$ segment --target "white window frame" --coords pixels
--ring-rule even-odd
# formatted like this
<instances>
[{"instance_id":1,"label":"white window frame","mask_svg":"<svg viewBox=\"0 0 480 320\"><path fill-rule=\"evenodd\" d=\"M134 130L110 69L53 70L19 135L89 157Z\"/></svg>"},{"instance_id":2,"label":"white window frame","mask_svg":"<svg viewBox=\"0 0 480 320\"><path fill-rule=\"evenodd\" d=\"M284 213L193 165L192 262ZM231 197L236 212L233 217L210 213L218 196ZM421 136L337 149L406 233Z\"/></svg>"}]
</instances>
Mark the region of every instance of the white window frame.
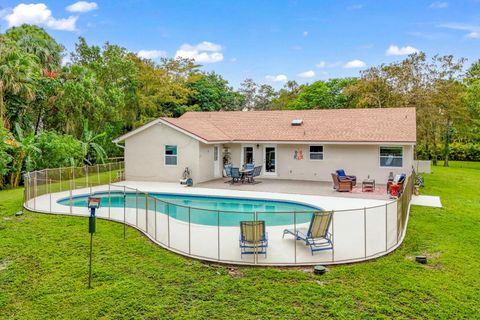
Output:
<instances>
[{"instance_id":1,"label":"white window frame","mask_svg":"<svg viewBox=\"0 0 480 320\"><path fill-rule=\"evenodd\" d=\"M405 161L404 154L404 148L403 146L393 145L381 145L380 147L379 145L378 154L379 164L380 168L403 168L404 166L404 159ZM401 166L397 166L389 165L391 166L386 165L382 165L382 160L381 162L382 157L387 157L381 155L381 149L383 148L400 148L402 153L401 157L396 156L394 159L397 158L401 158L402 160L402 164Z\"/></svg>"},{"instance_id":2,"label":"white window frame","mask_svg":"<svg viewBox=\"0 0 480 320\"><path fill-rule=\"evenodd\" d=\"M309 145L308 148L309 154L308 154L310 162L311 161L323 161L325 158L325 149L324 145L318 145L314 144L316 145ZM320 154L322 155L322 159L312 159L311 157L312 151L311 153L311 147L322 147L322 152L313 152L315 154Z\"/></svg>"},{"instance_id":3,"label":"white window frame","mask_svg":"<svg viewBox=\"0 0 480 320\"><path fill-rule=\"evenodd\" d=\"M178 146L176 145L164 145L164 165L167 166L177 166L178 164ZM168 155L166 154L167 150L167 147L175 147L176 153L175 155ZM175 164L169 164L167 163L167 159L168 157L173 158L173 157L176 159Z\"/></svg>"}]
</instances>

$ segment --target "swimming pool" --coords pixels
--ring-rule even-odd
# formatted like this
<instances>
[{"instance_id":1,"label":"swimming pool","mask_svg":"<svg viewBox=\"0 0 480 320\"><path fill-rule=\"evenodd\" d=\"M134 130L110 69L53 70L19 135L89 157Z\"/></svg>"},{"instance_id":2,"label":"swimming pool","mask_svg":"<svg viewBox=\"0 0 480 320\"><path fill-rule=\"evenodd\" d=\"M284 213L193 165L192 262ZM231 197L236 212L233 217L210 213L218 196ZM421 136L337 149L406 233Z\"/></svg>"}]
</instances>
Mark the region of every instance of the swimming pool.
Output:
<instances>
[{"instance_id":1,"label":"swimming pool","mask_svg":"<svg viewBox=\"0 0 480 320\"><path fill-rule=\"evenodd\" d=\"M155 206L158 213L167 214L172 218L191 223L213 226L238 226L240 221L255 220L255 211L257 220L265 220L266 226L273 226L290 225L295 223L304 223L310 221L313 211L320 211L320 208L304 204L287 201L270 200L243 198L237 198L157 193L149 193L149 196L159 199L155 202L151 197L146 202L144 194L139 194L128 192L124 196L124 192L110 192L110 201L108 192L98 192L93 195L101 198L101 207L119 208L135 208L144 209L148 206L149 210L154 210ZM72 197L71 206L86 207L89 194ZM63 198L57 201L61 205L70 206L70 198Z\"/></svg>"}]
</instances>

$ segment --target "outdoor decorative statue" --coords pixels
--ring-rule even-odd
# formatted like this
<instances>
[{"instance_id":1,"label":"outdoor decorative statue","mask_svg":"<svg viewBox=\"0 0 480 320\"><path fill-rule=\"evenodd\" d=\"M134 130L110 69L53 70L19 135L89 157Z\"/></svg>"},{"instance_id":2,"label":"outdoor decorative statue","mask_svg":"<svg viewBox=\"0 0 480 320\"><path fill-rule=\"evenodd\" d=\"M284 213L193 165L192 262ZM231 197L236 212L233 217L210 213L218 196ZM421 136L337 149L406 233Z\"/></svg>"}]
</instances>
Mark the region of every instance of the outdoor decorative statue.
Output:
<instances>
[{"instance_id":1,"label":"outdoor decorative statue","mask_svg":"<svg viewBox=\"0 0 480 320\"><path fill-rule=\"evenodd\" d=\"M295 150L294 153L294 159L297 160L303 160L303 152L300 148L299 150Z\"/></svg>"}]
</instances>

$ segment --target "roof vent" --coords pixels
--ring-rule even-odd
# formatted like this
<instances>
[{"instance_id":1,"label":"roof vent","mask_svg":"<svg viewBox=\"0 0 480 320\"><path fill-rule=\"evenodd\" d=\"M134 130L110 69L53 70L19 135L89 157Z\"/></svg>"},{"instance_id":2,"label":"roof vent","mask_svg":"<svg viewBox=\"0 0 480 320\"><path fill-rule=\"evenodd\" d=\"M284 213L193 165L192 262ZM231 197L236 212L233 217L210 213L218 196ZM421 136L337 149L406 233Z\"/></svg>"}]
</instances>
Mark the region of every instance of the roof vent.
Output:
<instances>
[{"instance_id":1,"label":"roof vent","mask_svg":"<svg viewBox=\"0 0 480 320\"><path fill-rule=\"evenodd\" d=\"M303 124L303 120L301 119L295 119L291 121L291 125L294 126L301 126Z\"/></svg>"}]
</instances>

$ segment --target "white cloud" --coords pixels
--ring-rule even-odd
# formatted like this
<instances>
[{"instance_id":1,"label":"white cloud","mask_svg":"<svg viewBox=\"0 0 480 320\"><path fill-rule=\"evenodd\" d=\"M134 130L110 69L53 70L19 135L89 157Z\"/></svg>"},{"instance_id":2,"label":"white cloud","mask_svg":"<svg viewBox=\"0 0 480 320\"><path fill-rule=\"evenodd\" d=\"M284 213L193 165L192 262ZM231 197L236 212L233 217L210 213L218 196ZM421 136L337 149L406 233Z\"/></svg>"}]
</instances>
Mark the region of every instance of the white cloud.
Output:
<instances>
[{"instance_id":1,"label":"white cloud","mask_svg":"<svg viewBox=\"0 0 480 320\"><path fill-rule=\"evenodd\" d=\"M285 82L289 79L288 78L286 75L282 74L277 74L279 75L269 75L265 76L266 79L273 82Z\"/></svg>"},{"instance_id":2,"label":"white cloud","mask_svg":"<svg viewBox=\"0 0 480 320\"><path fill-rule=\"evenodd\" d=\"M474 31L471 32L466 35L467 38L472 39L480 39L480 32Z\"/></svg>"},{"instance_id":3,"label":"white cloud","mask_svg":"<svg viewBox=\"0 0 480 320\"><path fill-rule=\"evenodd\" d=\"M221 53L222 47L221 45L206 41L204 41L196 45L184 44L176 51L176 57L180 57L184 58L193 59L197 62L204 63L213 63L222 61L224 58L223 54Z\"/></svg>"},{"instance_id":4,"label":"white cloud","mask_svg":"<svg viewBox=\"0 0 480 320\"><path fill-rule=\"evenodd\" d=\"M229 60L233 63L237 62L237 58L234 57Z\"/></svg>"},{"instance_id":5,"label":"white cloud","mask_svg":"<svg viewBox=\"0 0 480 320\"><path fill-rule=\"evenodd\" d=\"M349 61L342 66L345 68L361 68L366 66L366 64L365 62L361 60L356 59L354 60Z\"/></svg>"},{"instance_id":6,"label":"white cloud","mask_svg":"<svg viewBox=\"0 0 480 320\"><path fill-rule=\"evenodd\" d=\"M311 78L315 77L315 71L311 70L307 70L309 71L302 72L296 75L299 77L304 78Z\"/></svg>"},{"instance_id":7,"label":"white cloud","mask_svg":"<svg viewBox=\"0 0 480 320\"><path fill-rule=\"evenodd\" d=\"M16 6L11 13L5 16L4 18L8 23L8 27L18 26L24 24L32 24L57 30L74 31L76 30L76 22L79 17L71 16L67 18L59 19L54 18L50 9L43 3L33 4L23 4L23 3Z\"/></svg>"},{"instance_id":8,"label":"white cloud","mask_svg":"<svg viewBox=\"0 0 480 320\"><path fill-rule=\"evenodd\" d=\"M386 51L386 55L389 56L398 56L407 55L415 53L418 53L419 51L417 48L410 46L399 47L395 45L390 45L388 49Z\"/></svg>"},{"instance_id":9,"label":"white cloud","mask_svg":"<svg viewBox=\"0 0 480 320\"><path fill-rule=\"evenodd\" d=\"M166 52L162 50L141 50L137 52L138 57L145 59L155 59L160 57L164 57L166 56Z\"/></svg>"},{"instance_id":10,"label":"white cloud","mask_svg":"<svg viewBox=\"0 0 480 320\"><path fill-rule=\"evenodd\" d=\"M305 31L302 33L303 37L307 37L309 33L307 32L309 31Z\"/></svg>"},{"instance_id":11,"label":"white cloud","mask_svg":"<svg viewBox=\"0 0 480 320\"><path fill-rule=\"evenodd\" d=\"M342 63L341 61L333 62L321 61L315 65L317 66L315 67L320 68L333 68L338 67L342 65Z\"/></svg>"},{"instance_id":12,"label":"white cloud","mask_svg":"<svg viewBox=\"0 0 480 320\"><path fill-rule=\"evenodd\" d=\"M97 3L93 2L79 1L66 7L66 10L70 12L78 12L80 13L87 12L98 9L98 7Z\"/></svg>"},{"instance_id":13,"label":"white cloud","mask_svg":"<svg viewBox=\"0 0 480 320\"><path fill-rule=\"evenodd\" d=\"M478 35L480 34L480 26L476 25L472 25L460 23L447 23L439 25L439 27L444 28L455 30L464 31L468 31L468 32L465 36L466 38L473 39L479 39Z\"/></svg>"},{"instance_id":14,"label":"white cloud","mask_svg":"<svg viewBox=\"0 0 480 320\"><path fill-rule=\"evenodd\" d=\"M448 2L440 1L436 1L432 3L431 3L429 7L429 8L434 9L443 9L448 7Z\"/></svg>"}]
</instances>

